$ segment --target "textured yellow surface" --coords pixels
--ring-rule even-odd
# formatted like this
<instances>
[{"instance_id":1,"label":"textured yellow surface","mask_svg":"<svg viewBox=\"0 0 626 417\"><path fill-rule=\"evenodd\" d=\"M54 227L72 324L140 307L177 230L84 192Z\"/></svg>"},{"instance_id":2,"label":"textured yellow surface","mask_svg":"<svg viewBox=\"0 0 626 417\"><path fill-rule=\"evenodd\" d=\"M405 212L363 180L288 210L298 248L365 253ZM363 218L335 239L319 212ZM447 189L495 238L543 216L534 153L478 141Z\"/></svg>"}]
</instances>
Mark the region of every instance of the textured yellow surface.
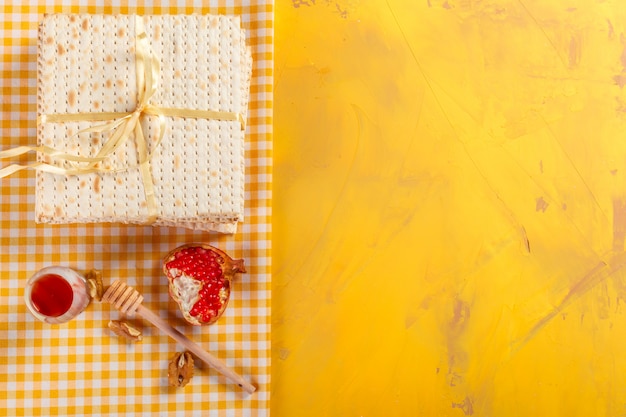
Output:
<instances>
[{"instance_id":1,"label":"textured yellow surface","mask_svg":"<svg viewBox=\"0 0 626 417\"><path fill-rule=\"evenodd\" d=\"M626 287L624 242L626 226L626 3L618 1L480 0L333 1L293 0L276 4L273 247L272 416L621 416L626 414Z\"/></svg>"}]
</instances>

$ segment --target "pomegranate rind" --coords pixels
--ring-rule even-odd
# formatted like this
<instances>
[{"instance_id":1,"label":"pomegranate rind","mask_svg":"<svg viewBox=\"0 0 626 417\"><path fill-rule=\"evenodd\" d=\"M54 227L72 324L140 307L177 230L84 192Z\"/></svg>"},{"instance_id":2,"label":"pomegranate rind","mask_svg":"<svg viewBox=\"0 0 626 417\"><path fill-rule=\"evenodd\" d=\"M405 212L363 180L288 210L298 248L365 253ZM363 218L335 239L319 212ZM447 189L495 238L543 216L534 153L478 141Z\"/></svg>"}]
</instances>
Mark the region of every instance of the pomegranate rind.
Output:
<instances>
[{"instance_id":1,"label":"pomegranate rind","mask_svg":"<svg viewBox=\"0 0 626 417\"><path fill-rule=\"evenodd\" d=\"M230 282L237 273L246 273L243 259L234 260L225 252L220 249L208 244L200 243L191 243L178 247L173 250L164 258L163 265L163 270L168 280L168 292L170 296L177 304L185 320L193 325L207 325L215 323L223 314L227 307L230 296ZM225 282L219 291L219 295L221 306L219 310L211 320L205 322L190 314L191 309L199 299L199 294L195 297L189 297L187 292L194 290L189 288L194 284L189 280L198 281L194 278L189 276L184 273L178 274L179 271L174 268L168 268L167 264L176 258L177 253L186 249L194 247L200 247L214 252L223 258L226 264L231 267L223 269L223 278ZM182 277L183 282L180 282Z\"/></svg>"}]
</instances>

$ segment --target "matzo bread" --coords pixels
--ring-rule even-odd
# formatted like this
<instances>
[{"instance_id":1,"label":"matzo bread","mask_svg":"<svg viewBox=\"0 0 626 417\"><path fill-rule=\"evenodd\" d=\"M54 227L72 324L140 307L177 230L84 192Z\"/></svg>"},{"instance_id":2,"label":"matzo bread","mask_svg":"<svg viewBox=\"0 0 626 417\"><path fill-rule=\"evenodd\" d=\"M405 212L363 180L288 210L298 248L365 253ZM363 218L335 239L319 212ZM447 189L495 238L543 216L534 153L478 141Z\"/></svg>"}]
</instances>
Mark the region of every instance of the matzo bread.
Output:
<instances>
[{"instance_id":1,"label":"matzo bread","mask_svg":"<svg viewBox=\"0 0 626 417\"><path fill-rule=\"evenodd\" d=\"M221 120L167 117L163 140L157 148L153 149L159 134L158 117L143 115L141 121L153 158L150 163L158 214L156 224L232 233L243 219L245 174L244 133L239 123ZM135 65L135 16L126 16L53 14L45 16L39 27L38 54L38 115L90 112L132 112L138 104ZM160 64L159 89L149 102L156 106L234 112L247 117L252 60L238 17L205 15L143 16L150 47ZM148 212L142 179L138 167L114 173L96 173L74 176L55 175L43 172L37 172L36 203L36 221L44 223L78 223L101 222L146 223ZM72 134L104 122L41 123L38 128L38 143L73 154L94 157L111 132ZM106 168L121 169L138 164L136 144L132 135L102 166ZM38 160L68 167L69 163L56 161L40 154Z\"/></svg>"}]
</instances>

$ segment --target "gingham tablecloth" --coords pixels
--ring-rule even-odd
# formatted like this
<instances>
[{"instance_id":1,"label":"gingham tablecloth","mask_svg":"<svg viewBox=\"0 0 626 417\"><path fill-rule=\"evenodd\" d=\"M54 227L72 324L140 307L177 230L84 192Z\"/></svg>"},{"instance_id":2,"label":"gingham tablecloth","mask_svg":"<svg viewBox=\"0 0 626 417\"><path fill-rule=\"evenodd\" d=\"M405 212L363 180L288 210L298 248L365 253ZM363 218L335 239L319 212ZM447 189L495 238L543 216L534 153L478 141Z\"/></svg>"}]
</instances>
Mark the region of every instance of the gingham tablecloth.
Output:
<instances>
[{"instance_id":1,"label":"gingham tablecloth","mask_svg":"<svg viewBox=\"0 0 626 417\"><path fill-rule=\"evenodd\" d=\"M0 415L92 415L263 416L269 414L270 361L271 161L273 41L273 5L271 0L222 1L199 7L200 2L132 2L128 7L115 0L101 3L83 1L70 7L68 2L16 2L0 6L0 149L36 143L36 26L44 13L165 14L220 13L241 15L253 52L254 64L246 147L246 220L235 235L220 235L173 228L114 224L76 225L35 225L34 220L34 171L23 171L0 181ZM145 296L144 305L160 315L257 386L258 392L248 396L201 362L196 360L196 374L185 388L170 388L167 383L167 365L173 354L183 348L139 317L132 320L145 333L142 343L129 344L112 335L107 328L108 321L120 315L108 305L93 303L73 322L54 326L40 323L29 314L23 302L23 286L28 277L40 268L50 265L66 265L83 273L92 268L103 270L105 281L122 278ZM248 271L233 283L231 300L224 316L215 325L202 327L187 326L167 292L167 280L161 272L161 262L164 255L176 246L195 241L207 242L223 248L234 257L244 257ZM34 161L34 154L19 159L23 163Z\"/></svg>"}]
</instances>

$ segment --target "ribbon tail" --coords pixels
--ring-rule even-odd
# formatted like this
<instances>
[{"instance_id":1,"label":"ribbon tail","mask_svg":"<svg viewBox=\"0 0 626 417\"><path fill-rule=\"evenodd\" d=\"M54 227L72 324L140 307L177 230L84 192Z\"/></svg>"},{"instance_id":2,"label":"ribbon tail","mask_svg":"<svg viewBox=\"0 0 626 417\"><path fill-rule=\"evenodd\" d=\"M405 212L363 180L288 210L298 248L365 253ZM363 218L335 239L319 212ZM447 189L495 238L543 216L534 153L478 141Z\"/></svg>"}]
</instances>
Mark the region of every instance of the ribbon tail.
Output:
<instances>
[{"instance_id":1,"label":"ribbon tail","mask_svg":"<svg viewBox=\"0 0 626 417\"><path fill-rule=\"evenodd\" d=\"M105 159L105 157L86 157L75 155L68 154L50 147L45 146L33 149L43 154L47 155L55 159L77 162L97 162L101 161Z\"/></svg>"},{"instance_id":2,"label":"ribbon tail","mask_svg":"<svg viewBox=\"0 0 626 417\"><path fill-rule=\"evenodd\" d=\"M42 164L38 162L39 163L35 163L27 165L23 165L13 164L0 169L0 178L3 178L11 175L22 170L29 169L33 169L40 166Z\"/></svg>"},{"instance_id":3,"label":"ribbon tail","mask_svg":"<svg viewBox=\"0 0 626 417\"><path fill-rule=\"evenodd\" d=\"M106 142L88 165L84 167L75 167L78 169L89 169L94 168L99 161L109 156L126 140L137 122L138 114L134 114L128 119L124 119L123 123L119 123L124 129L116 129L109 139Z\"/></svg>"},{"instance_id":4,"label":"ribbon tail","mask_svg":"<svg viewBox=\"0 0 626 417\"><path fill-rule=\"evenodd\" d=\"M100 133L107 131L113 130L125 122L130 116L128 113L122 113L120 118L111 122L98 125L83 129L73 135L76 136L82 133L89 133L93 132Z\"/></svg>"},{"instance_id":5,"label":"ribbon tail","mask_svg":"<svg viewBox=\"0 0 626 417\"><path fill-rule=\"evenodd\" d=\"M3 151L0 152L0 159L12 158L29 152L32 151L37 151L39 148L27 146L19 146L14 148L13 148Z\"/></svg>"}]
</instances>

